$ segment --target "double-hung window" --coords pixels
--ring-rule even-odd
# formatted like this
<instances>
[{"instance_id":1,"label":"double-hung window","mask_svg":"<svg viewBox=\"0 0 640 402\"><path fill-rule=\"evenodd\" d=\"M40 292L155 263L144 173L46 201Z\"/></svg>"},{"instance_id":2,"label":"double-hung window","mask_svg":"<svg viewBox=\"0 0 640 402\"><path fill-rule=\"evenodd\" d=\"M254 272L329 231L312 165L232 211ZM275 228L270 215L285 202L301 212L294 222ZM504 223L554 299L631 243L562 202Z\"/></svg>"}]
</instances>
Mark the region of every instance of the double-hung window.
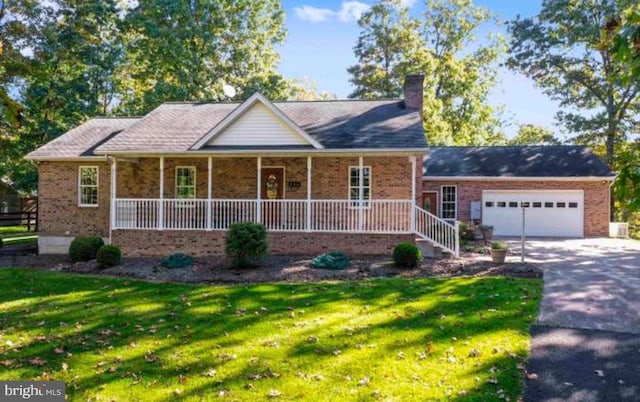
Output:
<instances>
[{"instance_id":1,"label":"double-hung window","mask_svg":"<svg viewBox=\"0 0 640 402\"><path fill-rule=\"evenodd\" d=\"M349 171L349 200L356 201L360 199L360 190L362 190L362 199L366 201L370 200L371 194L371 166L363 166L361 171L359 166L350 166ZM358 203L353 202L351 206L358 206ZM368 201L362 204L368 207Z\"/></svg>"},{"instance_id":2,"label":"double-hung window","mask_svg":"<svg viewBox=\"0 0 640 402\"><path fill-rule=\"evenodd\" d=\"M444 219L453 220L457 219L457 186L442 186L441 191L441 217Z\"/></svg>"},{"instance_id":3,"label":"double-hung window","mask_svg":"<svg viewBox=\"0 0 640 402\"><path fill-rule=\"evenodd\" d=\"M192 199L196 198L196 168L193 166L181 166L176 168L176 179L175 190L176 198L181 199Z\"/></svg>"},{"instance_id":4,"label":"double-hung window","mask_svg":"<svg viewBox=\"0 0 640 402\"><path fill-rule=\"evenodd\" d=\"M80 207L93 207L98 206L98 184L99 170L97 166L79 166L78 193L78 202Z\"/></svg>"}]
</instances>

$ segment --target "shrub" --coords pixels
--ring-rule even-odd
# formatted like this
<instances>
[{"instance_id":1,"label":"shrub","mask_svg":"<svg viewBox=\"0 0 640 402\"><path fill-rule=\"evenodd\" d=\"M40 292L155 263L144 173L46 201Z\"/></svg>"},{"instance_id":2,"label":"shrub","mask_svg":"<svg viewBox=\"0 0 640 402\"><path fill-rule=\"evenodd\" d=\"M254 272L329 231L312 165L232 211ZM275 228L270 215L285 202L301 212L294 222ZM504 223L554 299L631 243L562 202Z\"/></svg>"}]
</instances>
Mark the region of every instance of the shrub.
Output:
<instances>
[{"instance_id":1,"label":"shrub","mask_svg":"<svg viewBox=\"0 0 640 402\"><path fill-rule=\"evenodd\" d=\"M267 255L268 245L267 234L265 225L248 222L241 222L230 225L226 238L226 244L225 251L227 255L231 260L234 267L247 267L252 260L263 258Z\"/></svg>"},{"instance_id":2,"label":"shrub","mask_svg":"<svg viewBox=\"0 0 640 402\"><path fill-rule=\"evenodd\" d=\"M418 264L422 258L421 250L415 245L410 243L403 242L396 245L393 251L392 259L396 266L401 267L411 268L415 268Z\"/></svg>"},{"instance_id":3,"label":"shrub","mask_svg":"<svg viewBox=\"0 0 640 402\"><path fill-rule=\"evenodd\" d=\"M459 225L459 234L460 240L468 242L470 241L474 241L475 239L475 231L469 227L466 223L461 222Z\"/></svg>"},{"instance_id":4,"label":"shrub","mask_svg":"<svg viewBox=\"0 0 640 402\"><path fill-rule=\"evenodd\" d=\"M491 243L491 249L494 250L505 250L509 247L508 246L506 242L499 241L495 241Z\"/></svg>"},{"instance_id":5,"label":"shrub","mask_svg":"<svg viewBox=\"0 0 640 402\"><path fill-rule=\"evenodd\" d=\"M105 244L101 237L97 236L80 236L74 238L70 245L69 251L69 255L72 262L96 260L98 250Z\"/></svg>"},{"instance_id":6,"label":"shrub","mask_svg":"<svg viewBox=\"0 0 640 402\"><path fill-rule=\"evenodd\" d=\"M323 269L338 270L345 269L350 266L350 261L348 257L343 253L339 251L332 251L332 252L321 255L315 258L311 262L311 267L317 269Z\"/></svg>"},{"instance_id":7,"label":"shrub","mask_svg":"<svg viewBox=\"0 0 640 402\"><path fill-rule=\"evenodd\" d=\"M0 237L0 247L1 249L4 245L3 239Z\"/></svg>"},{"instance_id":8,"label":"shrub","mask_svg":"<svg viewBox=\"0 0 640 402\"><path fill-rule=\"evenodd\" d=\"M185 268L193 265L194 260L191 256L181 253L173 253L167 257L162 260L161 265L167 268L172 269L176 269Z\"/></svg>"},{"instance_id":9,"label":"shrub","mask_svg":"<svg viewBox=\"0 0 640 402\"><path fill-rule=\"evenodd\" d=\"M120 264L122 256L120 248L114 245L104 245L98 250L96 258L99 268L106 268L116 266Z\"/></svg>"}]
</instances>

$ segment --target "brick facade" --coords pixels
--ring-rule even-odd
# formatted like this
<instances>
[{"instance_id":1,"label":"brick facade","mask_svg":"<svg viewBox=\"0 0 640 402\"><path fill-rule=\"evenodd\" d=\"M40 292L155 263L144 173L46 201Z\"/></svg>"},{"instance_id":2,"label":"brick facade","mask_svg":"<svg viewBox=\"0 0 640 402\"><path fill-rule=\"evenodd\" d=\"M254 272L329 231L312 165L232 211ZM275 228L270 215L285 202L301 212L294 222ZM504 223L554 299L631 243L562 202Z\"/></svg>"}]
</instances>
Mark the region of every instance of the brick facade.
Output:
<instances>
[{"instance_id":1,"label":"brick facade","mask_svg":"<svg viewBox=\"0 0 640 402\"><path fill-rule=\"evenodd\" d=\"M72 237L80 235L92 235L109 236L110 196L110 165L104 162L43 162L39 163L40 231L42 237ZM271 251L275 253L313 254L338 249L353 254L387 254L398 241L413 241L413 235L353 234L325 233L275 233L270 233ZM113 232L113 242L122 247L130 255L166 255L168 250L186 250L195 254L223 253L224 232L120 231ZM228 199L252 199L256 198L257 158L213 158L213 198ZM406 200L411 198L411 160L407 157L385 157L363 157L364 165L372 168L371 189L372 199L387 199ZM312 199L347 199L349 194L349 166L358 166L358 157L313 157L312 162ZM160 187L159 158L141 158L136 161L118 161L117 197L122 198L159 198ZM262 157L262 167L281 166L285 168L285 182L299 182L300 186L286 187L284 199L307 199L307 158ZM208 162L206 158L167 158L164 164L164 198L173 198L175 194L175 172L177 166L196 166L197 198L207 198L208 178ZM99 202L97 207L79 207L78 202L78 172L80 166L99 166ZM417 195L420 196L420 173L417 173Z\"/></svg>"},{"instance_id":2,"label":"brick facade","mask_svg":"<svg viewBox=\"0 0 640 402\"><path fill-rule=\"evenodd\" d=\"M438 202L440 202L441 185L457 185L457 206L458 220L465 222L470 221L470 202L475 201L482 201L482 190L584 190L584 233L586 237L601 236L608 236L609 230L609 188L610 182L596 181L432 181L425 179L423 183L423 191L438 191Z\"/></svg>"},{"instance_id":3,"label":"brick facade","mask_svg":"<svg viewBox=\"0 0 640 402\"><path fill-rule=\"evenodd\" d=\"M212 176L213 186L213 198L226 199L256 199L257 163L256 158L214 158ZM364 166L371 166L372 176L371 190L373 199L398 199L405 200L411 198L411 162L407 156L401 157L363 157ZM348 174L350 166L358 166L358 157L313 157L312 162L312 199L347 199L349 194ZM159 198L159 158L141 158L136 162L118 162L118 173L117 194L119 198ZM282 158L262 157L262 167L285 167L285 187L290 182L300 182L300 187L286 187L285 192L285 199L306 199L307 183L306 158ZM164 198L173 198L175 193L175 172L177 166L196 166L197 198L207 198L208 163L206 158L165 158L164 171L165 179ZM421 163L417 163L417 194L420 192Z\"/></svg>"},{"instance_id":4,"label":"brick facade","mask_svg":"<svg viewBox=\"0 0 640 402\"><path fill-rule=\"evenodd\" d=\"M105 162L88 162L84 163L72 162L40 162L39 167L39 185L38 189L39 205L38 217L39 221L39 232L41 236L58 236L99 235L104 237L108 236L109 228L109 197L110 175L109 165ZM98 207L78 207L78 174L80 166L97 166L99 175Z\"/></svg>"},{"instance_id":5,"label":"brick facade","mask_svg":"<svg viewBox=\"0 0 640 402\"><path fill-rule=\"evenodd\" d=\"M268 236L269 244L269 253L275 255L313 255L336 250L342 251L349 255L390 255L395 245L400 242L414 242L414 236L410 234L376 234L328 233L270 232ZM187 231L117 230L112 233L112 242L122 248L124 256L163 256L175 252L181 252L196 256L223 255L226 231L211 231L193 232Z\"/></svg>"}]
</instances>

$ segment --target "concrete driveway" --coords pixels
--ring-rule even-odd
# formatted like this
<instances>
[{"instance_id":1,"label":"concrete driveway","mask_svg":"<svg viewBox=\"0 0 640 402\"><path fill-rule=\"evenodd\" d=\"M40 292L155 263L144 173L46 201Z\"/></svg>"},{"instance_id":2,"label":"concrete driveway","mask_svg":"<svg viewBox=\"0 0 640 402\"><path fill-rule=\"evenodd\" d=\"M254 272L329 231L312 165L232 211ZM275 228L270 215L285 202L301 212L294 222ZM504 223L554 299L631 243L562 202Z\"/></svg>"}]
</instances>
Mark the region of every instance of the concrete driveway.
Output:
<instances>
[{"instance_id":1,"label":"concrete driveway","mask_svg":"<svg viewBox=\"0 0 640 402\"><path fill-rule=\"evenodd\" d=\"M539 324L575 328L606 330L640 334L640 241L602 238L586 239L537 240L527 242L526 251L527 261L540 263L544 270L544 292L539 319ZM514 248L519 247L519 243L511 242Z\"/></svg>"},{"instance_id":2,"label":"concrete driveway","mask_svg":"<svg viewBox=\"0 0 640 402\"><path fill-rule=\"evenodd\" d=\"M527 261L540 263L544 270L544 290L538 322L532 329L531 353L525 367L529 375L523 400L529 402L550 401L590 402L611 401L640 401L640 381L637 372L640 361L640 241L605 239L565 239L559 240L534 240L527 243L526 253ZM519 243L511 242L513 249L519 248Z\"/></svg>"}]
</instances>

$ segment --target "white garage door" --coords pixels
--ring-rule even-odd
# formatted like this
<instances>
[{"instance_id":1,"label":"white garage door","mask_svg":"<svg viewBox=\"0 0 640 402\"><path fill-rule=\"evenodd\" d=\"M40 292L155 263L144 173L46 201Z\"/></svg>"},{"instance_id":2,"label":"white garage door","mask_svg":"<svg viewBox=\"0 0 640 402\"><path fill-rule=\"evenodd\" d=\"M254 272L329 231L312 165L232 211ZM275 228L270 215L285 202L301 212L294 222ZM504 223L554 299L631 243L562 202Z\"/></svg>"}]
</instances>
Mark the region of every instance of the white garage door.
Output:
<instances>
[{"instance_id":1,"label":"white garage door","mask_svg":"<svg viewBox=\"0 0 640 402\"><path fill-rule=\"evenodd\" d=\"M582 190L524 191L502 191L484 190L483 194L482 207L482 219L483 223L494 227L494 236L517 236L521 235L522 207L525 206L525 234L530 236L565 237L583 237L584 205L584 195Z\"/></svg>"}]
</instances>

